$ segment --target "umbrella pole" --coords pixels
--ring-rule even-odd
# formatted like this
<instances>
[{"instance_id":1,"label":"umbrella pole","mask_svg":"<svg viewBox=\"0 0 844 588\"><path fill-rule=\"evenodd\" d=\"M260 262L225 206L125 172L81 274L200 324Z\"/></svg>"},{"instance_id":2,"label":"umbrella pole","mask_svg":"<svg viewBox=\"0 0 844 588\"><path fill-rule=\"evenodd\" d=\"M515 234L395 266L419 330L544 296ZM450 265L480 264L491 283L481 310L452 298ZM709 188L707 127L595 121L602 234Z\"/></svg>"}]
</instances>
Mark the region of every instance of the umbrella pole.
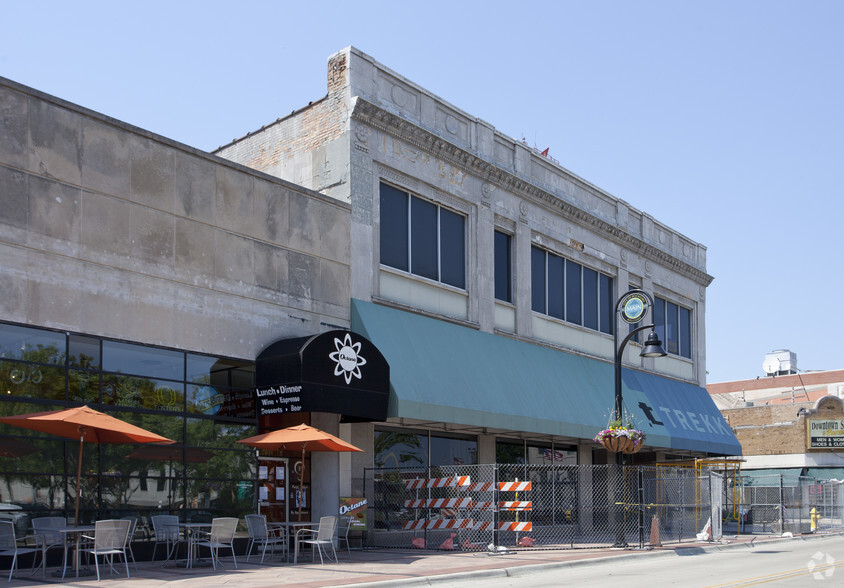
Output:
<instances>
[{"instance_id":1,"label":"umbrella pole","mask_svg":"<svg viewBox=\"0 0 844 588\"><path fill-rule=\"evenodd\" d=\"M305 444L303 444L302 449L302 471L300 475L299 500L298 519L301 523L302 506L303 501L304 503L303 486L303 482L305 471Z\"/></svg>"},{"instance_id":2,"label":"umbrella pole","mask_svg":"<svg viewBox=\"0 0 844 588\"><path fill-rule=\"evenodd\" d=\"M80 434L80 438L78 454L77 476L76 485L75 518L75 526L78 527L79 521L78 517L79 511L79 504L81 492L80 484L81 482L81 473L83 449L84 436L86 432L87 428L79 425L78 430Z\"/></svg>"}]
</instances>

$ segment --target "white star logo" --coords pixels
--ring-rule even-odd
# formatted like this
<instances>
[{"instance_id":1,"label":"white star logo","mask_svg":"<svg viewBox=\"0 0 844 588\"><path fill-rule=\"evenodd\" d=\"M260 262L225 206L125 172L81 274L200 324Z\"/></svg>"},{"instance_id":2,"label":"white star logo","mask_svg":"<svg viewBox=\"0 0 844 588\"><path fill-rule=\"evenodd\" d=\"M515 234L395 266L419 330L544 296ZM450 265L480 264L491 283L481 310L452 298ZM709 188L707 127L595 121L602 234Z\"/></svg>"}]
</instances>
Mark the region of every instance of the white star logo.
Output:
<instances>
[{"instance_id":1,"label":"white star logo","mask_svg":"<svg viewBox=\"0 0 844 588\"><path fill-rule=\"evenodd\" d=\"M342 342L339 338L334 338L334 342L336 351L329 354L330 359L336 362L334 375L343 375L347 384L350 384L353 376L359 379L362 377L360 367L367 363L365 359L360 355L361 342L353 343L350 334L346 333Z\"/></svg>"}]
</instances>

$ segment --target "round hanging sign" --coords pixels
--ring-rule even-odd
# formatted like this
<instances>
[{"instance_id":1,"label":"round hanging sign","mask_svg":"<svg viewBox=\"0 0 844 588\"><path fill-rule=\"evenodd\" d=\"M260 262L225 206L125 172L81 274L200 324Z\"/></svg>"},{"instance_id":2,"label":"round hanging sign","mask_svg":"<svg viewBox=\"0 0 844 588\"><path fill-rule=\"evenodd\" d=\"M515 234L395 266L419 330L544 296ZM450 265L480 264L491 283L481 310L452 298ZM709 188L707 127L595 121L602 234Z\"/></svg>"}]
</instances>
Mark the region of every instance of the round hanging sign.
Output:
<instances>
[{"instance_id":1,"label":"round hanging sign","mask_svg":"<svg viewBox=\"0 0 844 588\"><path fill-rule=\"evenodd\" d=\"M648 310L648 300L644 294L634 292L628 294L622 299L621 308L621 315L624 321L632 324L637 323L643 320L647 314Z\"/></svg>"}]
</instances>

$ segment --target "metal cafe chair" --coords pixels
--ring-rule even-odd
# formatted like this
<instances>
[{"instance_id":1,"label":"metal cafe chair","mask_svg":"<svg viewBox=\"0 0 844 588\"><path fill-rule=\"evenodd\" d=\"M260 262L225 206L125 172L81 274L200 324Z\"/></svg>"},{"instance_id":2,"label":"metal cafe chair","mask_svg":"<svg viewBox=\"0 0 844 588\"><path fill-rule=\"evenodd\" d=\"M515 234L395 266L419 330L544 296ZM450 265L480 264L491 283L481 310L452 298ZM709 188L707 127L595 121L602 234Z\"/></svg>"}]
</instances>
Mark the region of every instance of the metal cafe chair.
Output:
<instances>
[{"instance_id":1,"label":"metal cafe chair","mask_svg":"<svg viewBox=\"0 0 844 588\"><path fill-rule=\"evenodd\" d=\"M217 561L219 561L219 550L221 547L230 549L233 557L234 567L237 568L236 558L233 544L234 536L238 522L238 518L232 517L217 517L212 520L211 528L208 533L200 531L201 535L207 535L207 539L195 541L194 545L197 547L204 547L208 548L211 554L212 564L215 570L217 569Z\"/></svg>"},{"instance_id":2,"label":"metal cafe chair","mask_svg":"<svg viewBox=\"0 0 844 588\"><path fill-rule=\"evenodd\" d=\"M47 556L50 549L55 548L61 548L64 554L64 550L66 537L59 530L67 527L67 520L63 517L52 516L50 517L39 517L32 519L31 523L34 531L36 546L40 548L42 560L41 562L42 572L42 576L46 578L46 570Z\"/></svg>"},{"instance_id":3,"label":"metal cafe chair","mask_svg":"<svg viewBox=\"0 0 844 588\"><path fill-rule=\"evenodd\" d=\"M339 547L341 541L345 542L350 558L351 556L349 535L351 528L353 517L342 517L338 523L337 542Z\"/></svg>"},{"instance_id":4,"label":"metal cafe chair","mask_svg":"<svg viewBox=\"0 0 844 588\"><path fill-rule=\"evenodd\" d=\"M247 514L245 518L249 535L249 541L247 551L247 563L251 555L253 547L257 545L261 548L261 564L264 560L269 546L272 555L275 551L276 546L281 546L286 556L289 554L288 549L287 538L283 528L279 528L280 534L270 530L267 524L267 520L266 515L260 514Z\"/></svg>"},{"instance_id":5,"label":"metal cafe chair","mask_svg":"<svg viewBox=\"0 0 844 588\"><path fill-rule=\"evenodd\" d=\"M91 547L85 547L80 551L93 555L98 581L100 580L99 557L103 556L103 563L108 562L111 572L116 572L114 565L114 555L122 555L127 578L130 578L126 543L127 544L131 521L119 519L96 520L93 537L82 535L93 542Z\"/></svg>"},{"instance_id":6,"label":"metal cafe chair","mask_svg":"<svg viewBox=\"0 0 844 588\"><path fill-rule=\"evenodd\" d=\"M132 516L121 517L120 521L121 520L125 520L130 522L130 526L127 539L127 549L137 572L137 566L132 547L132 542L134 539L138 521L138 517Z\"/></svg>"},{"instance_id":7,"label":"metal cafe chair","mask_svg":"<svg viewBox=\"0 0 844 588\"><path fill-rule=\"evenodd\" d=\"M151 517L155 537L155 541L153 549L152 560L155 560L155 556L158 545L163 543L166 551L166 557L162 565L166 564L172 556L181 539L181 534L179 526L179 518L175 515L156 515Z\"/></svg>"},{"instance_id":8,"label":"metal cafe chair","mask_svg":"<svg viewBox=\"0 0 844 588\"><path fill-rule=\"evenodd\" d=\"M24 541L35 536L23 537L19 539L16 537L14 524L10 521L0 521L0 556L11 556L12 560L10 568L9 579L11 583L17 562L18 556L30 553L36 554L40 551L40 547L22 547L17 544L19 540ZM34 574L35 567L36 555L33 555L32 569Z\"/></svg>"},{"instance_id":9,"label":"metal cafe chair","mask_svg":"<svg viewBox=\"0 0 844 588\"><path fill-rule=\"evenodd\" d=\"M321 564L324 564L323 555L323 550L326 550L325 554L328 558L327 548L330 544L334 556L334 560L337 561L337 557L336 550L334 546L334 536L337 528L338 516L324 516L320 518L318 529L301 529L299 533L311 534L312 539L301 539L299 542L312 545L312 559L316 558L313 551L318 549L320 556Z\"/></svg>"}]
</instances>

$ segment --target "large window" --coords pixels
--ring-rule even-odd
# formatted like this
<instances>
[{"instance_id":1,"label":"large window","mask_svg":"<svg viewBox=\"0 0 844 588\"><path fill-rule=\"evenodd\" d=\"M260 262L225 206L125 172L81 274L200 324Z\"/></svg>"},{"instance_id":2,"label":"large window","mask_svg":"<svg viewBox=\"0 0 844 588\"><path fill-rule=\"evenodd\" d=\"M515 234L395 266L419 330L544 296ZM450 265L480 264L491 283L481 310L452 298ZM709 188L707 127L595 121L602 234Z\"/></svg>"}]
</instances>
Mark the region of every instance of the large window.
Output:
<instances>
[{"instance_id":1,"label":"large window","mask_svg":"<svg viewBox=\"0 0 844 588\"><path fill-rule=\"evenodd\" d=\"M426 468L430 466L455 465L474 465L478 463L477 440L475 436L435 434L424 431L393 429L375 430L374 446L375 450L374 466L384 468Z\"/></svg>"},{"instance_id":2,"label":"large window","mask_svg":"<svg viewBox=\"0 0 844 588\"><path fill-rule=\"evenodd\" d=\"M461 215L383 183L380 189L380 261L384 265L407 271L413 274L465 289L466 258L465 231L465 218Z\"/></svg>"},{"instance_id":3,"label":"large window","mask_svg":"<svg viewBox=\"0 0 844 588\"><path fill-rule=\"evenodd\" d=\"M539 248L532 247L531 262L532 309L537 312L608 334L613 333L613 278L597 271Z\"/></svg>"},{"instance_id":4,"label":"large window","mask_svg":"<svg viewBox=\"0 0 844 588\"><path fill-rule=\"evenodd\" d=\"M688 358L692 358L692 314L691 310L656 296L654 300L654 317L655 331L662 341L666 352L670 354L677 355Z\"/></svg>"},{"instance_id":5,"label":"large window","mask_svg":"<svg viewBox=\"0 0 844 588\"><path fill-rule=\"evenodd\" d=\"M65 408L85 403L112 416L177 441L176 449L164 452L160 447L105 443L88 447L83 452L80 509L81 521L126 514L145 517L153 513L178 513L187 520L195 516L240 516L254 506L254 453L236 441L257 434L257 425L253 396L254 362L197 354L33 327L0 323L0 385L3 392L0 413L4 416ZM0 445L7 451L20 451L11 459L0 459L0 483L5 501L20 506L21 531L27 531L30 518L48 513L63 516L74 512L78 446L56 436L9 425L0 425Z\"/></svg>"},{"instance_id":6,"label":"large window","mask_svg":"<svg viewBox=\"0 0 844 588\"><path fill-rule=\"evenodd\" d=\"M495 231L494 236L494 277L495 299L507 302L512 302L512 237L508 234L499 231Z\"/></svg>"}]
</instances>

